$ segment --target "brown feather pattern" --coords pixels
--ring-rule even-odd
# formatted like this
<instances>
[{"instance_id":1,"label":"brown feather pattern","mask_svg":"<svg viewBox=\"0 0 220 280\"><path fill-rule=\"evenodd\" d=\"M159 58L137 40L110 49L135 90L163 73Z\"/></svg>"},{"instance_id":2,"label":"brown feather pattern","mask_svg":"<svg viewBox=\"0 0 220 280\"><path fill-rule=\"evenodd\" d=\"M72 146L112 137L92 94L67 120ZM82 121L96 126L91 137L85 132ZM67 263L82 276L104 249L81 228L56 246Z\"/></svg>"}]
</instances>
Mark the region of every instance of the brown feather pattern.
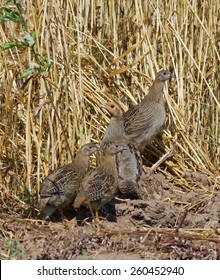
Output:
<instances>
[{"instance_id":1,"label":"brown feather pattern","mask_svg":"<svg viewBox=\"0 0 220 280\"><path fill-rule=\"evenodd\" d=\"M68 164L57 169L50 174L43 180L41 184L40 195L40 204L41 210L45 217L52 215L54 211L58 208L62 208L72 203L77 194L78 188L79 188L80 180L84 177L90 166L89 161L89 156L94 153L98 151L98 146L94 144L90 143L83 146L78 153L72 163Z\"/></svg>"},{"instance_id":2,"label":"brown feather pattern","mask_svg":"<svg viewBox=\"0 0 220 280\"><path fill-rule=\"evenodd\" d=\"M86 205L90 204L91 208L96 211L97 210L111 200L116 194L118 190L117 177L117 171L116 154L127 148L127 146L113 142L105 142L103 153L104 153L103 157L102 164L92 171L86 175L82 182L80 190L74 202L74 207L79 208L82 203ZM82 197L86 197L86 199L82 199Z\"/></svg>"}]
</instances>

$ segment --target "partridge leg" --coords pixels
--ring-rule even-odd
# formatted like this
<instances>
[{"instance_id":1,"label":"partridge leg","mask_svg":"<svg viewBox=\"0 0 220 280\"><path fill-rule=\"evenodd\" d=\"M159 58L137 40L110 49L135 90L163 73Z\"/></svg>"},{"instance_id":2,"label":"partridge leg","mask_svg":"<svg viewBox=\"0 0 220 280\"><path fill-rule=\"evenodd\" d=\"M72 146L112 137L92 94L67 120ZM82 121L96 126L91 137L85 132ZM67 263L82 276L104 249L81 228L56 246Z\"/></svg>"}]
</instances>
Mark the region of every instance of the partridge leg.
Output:
<instances>
[{"instance_id":1,"label":"partridge leg","mask_svg":"<svg viewBox=\"0 0 220 280\"><path fill-rule=\"evenodd\" d=\"M95 217L98 221L99 219L99 214L97 209L95 212Z\"/></svg>"},{"instance_id":2,"label":"partridge leg","mask_svg":"<svg viewBox=\"0 0 220 280\"><path fill-rule=\"evenodd\" d=\"M61 217L63 223L66 219L66 218L63 211L63 208L60 208L58 209Z\"/></svg>"},{"instance_id":3,"label":"partridge leg","mask_svg":"<svg viewBox=\"0 0 220 280\"><path fill-rule=\"evenodd\" d=\"M77 223L77 219L76 217L72 218L74 219L68 220L64 214L63 209L59 209L61 216L61 218L65 228L69 230L74 229L76 227Z\"/></svg>"},{"instance_id":4,"label":"partridge leg","mask_svg":"<svg viewBox=\"0 0 220 280\"><path fill-rule=\"evenodd\" d=\"M165 161L170 157L173 156L174 149L172 147L170 150L165 153L167 154L165 154L150 168L143 165L143 169L145 173L153 172L154 171Z\"/></svg>"}]
</instances>

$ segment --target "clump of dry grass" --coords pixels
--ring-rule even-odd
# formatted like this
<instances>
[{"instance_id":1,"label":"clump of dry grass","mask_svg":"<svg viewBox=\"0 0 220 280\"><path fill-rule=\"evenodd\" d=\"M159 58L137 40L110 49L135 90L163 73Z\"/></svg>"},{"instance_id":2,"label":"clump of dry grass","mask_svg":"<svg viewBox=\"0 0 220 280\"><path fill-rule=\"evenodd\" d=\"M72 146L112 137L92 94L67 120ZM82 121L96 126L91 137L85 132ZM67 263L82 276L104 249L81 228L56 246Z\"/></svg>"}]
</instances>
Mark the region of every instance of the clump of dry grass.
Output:
<instances>
[{"instance_id":1,"label":"clump of dry grass","mask_svg":"<svg viewBox=\"0 0 220 280\"><path fill-rule=\"evenodd\" d=\"M164 2L154 0L114 1L69 0L59 1L42 0L32 1L24 0L20 11L12 0L9 8L23 15L23 20L19 23L8 21L0 24L0 45L13 41L22 41L25 34L35 32L36 37L34 46L15 47L0 51L1 58L0 71L0 117L0 151L1 171L0 182L3 195L23 201L38 192L41 178L48 174L49 170L71 160L71 156L84 143L90 141L99 142L110 118L98 106L107 100L115 100L125 109L141 100L146 93L157 71L162 68L173 70L177 80L165 87L165 97L167 105L167 130L163 139L166 150L176 145L175 156L167 162L162 171L177 185L188 191L192 186L185 176L186 171L200 171L207 174L215 188L219 188L220 148L220 112L219 63L220 59L219 46L218 13L220 6L219 1L178 1L171 0ZM28 76L27 69L34 69ZM3 2L0 10L3 15Z\"/></svg>"}]
</instances>

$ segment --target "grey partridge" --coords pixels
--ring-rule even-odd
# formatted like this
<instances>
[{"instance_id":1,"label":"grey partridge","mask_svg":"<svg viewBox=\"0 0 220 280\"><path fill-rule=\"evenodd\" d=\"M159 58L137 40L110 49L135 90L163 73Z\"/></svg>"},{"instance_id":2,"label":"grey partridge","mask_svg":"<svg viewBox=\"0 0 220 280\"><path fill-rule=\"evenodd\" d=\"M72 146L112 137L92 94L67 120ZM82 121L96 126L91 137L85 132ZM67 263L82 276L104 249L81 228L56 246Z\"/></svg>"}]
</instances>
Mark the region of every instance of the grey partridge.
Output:
<instances>
[{"instance_id":1,"label":"grey partridge","mask_svg":"<svg viewBox=\"0 0 220 280\"><path fill-rule=\"evenodd\" d=\"M77 194L80 182L80 181L85 175L88 171L90 167L90 163L89 159L90 155L94 154L99 150L98 146L92 143L90 143L82 146L75 158L73 159L72 163L62 166L54 171L43 180L41 184L40 193L40 207L43 214L44 218L50 217L54 213L56 209L60 210L62 215L62 209L72 203Z\"/></svg>"},{"instance_id":2,"label":"grey partridge","mask_svg":"<svg viewBox=\"0 0 220 280\"><path fill-rule=\"evenodd\" d=\"M117 154L118 168L118 187L121 193L125 194L128 193L135 192L138 187L138 182L142 173L142 161L140 153L138 149L137 150L133 144L127 144L127 149L122 151ZM114 141L118 143L124 143L128 142L127 136L125 134L123 123L123 112L115 102L109 102L105 105L101 106L106 109L111 115L111 119L109 124L104 135L101 145L107 141Z\"/></svg>"},{"instance_id":3,"label":"grey partridge","mask_svg":"<svg viewBox=\"0 0 220 280\"><path fill-rule=\"evenodd\" d=\"M129 140L129 143L135 144L135 146L141 150L149 143L160 133L161 133L164 127L166 114L165 109L163 98L163 89L165 81L166 81L174 77L172 73L166 70L162 70L157 73L156 78L153 83L149 90L149 92L140 103L132 107L127 111L123 115L123 121L125 133Z\"/></svg>"},{"instance_id":4,"label":"grey partridge","mask_svg":"<svg viewBox=\"0 0 220 280\"><path fill-rule=\"evenodd\" d=\"M92 212L95 211L97 217L98 209L106 204L116 195L118 191L117 176L117 167L116 154L127 148L127 145L119 144L115 142L107 142L102 146L103 152L103 157L102 164L95 169L88 173L82 181L81 185L80 190L73 204L74 208L79 208L82 204L89 207Z\"/></svg>"}]
</instances>

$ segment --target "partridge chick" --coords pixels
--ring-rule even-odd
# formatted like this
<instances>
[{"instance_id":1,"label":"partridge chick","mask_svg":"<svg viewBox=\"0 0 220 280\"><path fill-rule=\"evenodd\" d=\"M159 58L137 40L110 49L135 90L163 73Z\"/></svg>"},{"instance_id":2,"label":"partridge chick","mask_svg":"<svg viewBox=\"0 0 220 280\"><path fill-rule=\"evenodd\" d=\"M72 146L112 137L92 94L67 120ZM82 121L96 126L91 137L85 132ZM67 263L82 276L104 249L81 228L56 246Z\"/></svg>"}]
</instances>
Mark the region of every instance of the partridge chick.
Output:
<instances>
[{"instance_id":1,"label":"partridge chick","mask_svg":"<svg viewBox=\"0 0 220 280\"><path fill-rule=\"evenodd\" d=\"M117 166L118 164L116 160L116 154L128 148L126 145L119 144L115 142L106 142L102 148L104 154L102 164L92 171L86 175L82 181L80 190L74 202L74 208L79 208L82 204L89 207L91 211L95 211L97 217L97 212L99 208L103 206L107 203L116 195L118 190L117 177Z\"/></svg>"},{"instance_id":2,"label":"partridge chick","mask_svg":"<svg viewBox=\"0 0 220 280\"><path fill-rule=\"evenodd\" d=\"M140 103L132 107L127 111L123 115L123 121L125 133L128 138L130 143L135 144L136 147L142 150L146 144L150 143L159 133L161 133L164 127L166 114L165 109L163 98L163 89L165 81L166 81L174 77L172 73L166 70L162 70L157 73L156 78L153 83L148 93Z\"/></svg>"},{"instance_id":3,"label":"partridge chick","mask_svg":"<svg viewBox=\"0 0 220 280\"><path fill-rule=\"evenodd\" d=\"M143 170L142 165L142 161L141 156L139 151L134 145L130 144L127 145L128 149L122 151L117 154L118 170L118 187L121 193L124 194L133 193L137 193L137 190L139 186L138 183L142 174Z\"/></svg>"},{"instance_id":4,"label":"partridge chick","mask_svg":"<svg viewBox=\"0 0 220 280\"><path fill-rule=\"evenodd\" d=\"M142 161L141 156L139 150L135 148L133 144L128 144L127 149L122 151L117 154L118 170L118 187L120 192L124 194L134 192L138 187L138 182L142 173ZM104 108L111 114L111 119L108 127L107 128L102 141L101 146L107 141L114 141L118 143L128 143L127 135L126 137L123 124L123 113L121 109L113 102L109 102L105 105L102 105L102 108Z\"/></svg>"},{"instance_id":5,"label":"partridge chick","mask_svg":"<svg viewBox=\"0 0 220 280\"><path fill-rule=\"evenodd\" d=\"M43 213L44 219L50 216L54 213L56 209L60 210L62 215L62 209L67 206L71 204L76 196L79 187L80 181L85 175L88 171L90 167L89 156L97 152L99 149L97 145L90 143L82 146L72 163L66 165L59 168L54 171L42 181L40 191L40 208Z\"/></svg>"}]
</instances>

